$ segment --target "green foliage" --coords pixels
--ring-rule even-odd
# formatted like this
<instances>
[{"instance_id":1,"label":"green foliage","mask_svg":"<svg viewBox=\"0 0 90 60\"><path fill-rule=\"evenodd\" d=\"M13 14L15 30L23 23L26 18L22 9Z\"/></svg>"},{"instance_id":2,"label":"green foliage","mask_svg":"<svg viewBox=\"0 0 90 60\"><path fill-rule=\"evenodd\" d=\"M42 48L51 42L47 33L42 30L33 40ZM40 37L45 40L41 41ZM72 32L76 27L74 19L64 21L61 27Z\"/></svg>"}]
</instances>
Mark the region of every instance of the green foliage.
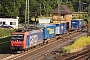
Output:
<instances>
[{"instance_id":1,"label":"green foliage","mask_svg":"<svg viewBox=\"0 0 90 60\"><path fill-rule=\"evenodd\" d=\"M74 11L74 8L72 2L68 2L67 0L67 2L63 2L61 3L67 6L73 11Z\"/></svg>"},{"instance_id":2,"label":"green foliage","mask_svg":"<svg viewBox=\"0 0 90 60\"><path fill-rule=\"evenodd\" d=\"M69 53L78 51L78 50L82 49L86 46L90 45L90 37L84 36L83 37L76 39L76 40L72 45L66 46L62 48L62 51L68 53L69 51Z\"/></svg>"},{"instance_id":3,"label":"green foliage","mask_svg":"<svg viewBox=\"0 0 90 60\"><path fill-rule=\"evenodd\" d=\"M2 38L4 39L0 40L0 53L4 53L10 50L10 37L6 37L8 38Z\"/></svg>"},{"instance_id":4,"label":"green foliage","mask_svg":"<svg viewBox=\"0 0 90 60\"><path fill-rule=\"evenodd\" d=\"M0 27L0 53L4 53L2 52L6 53L4 52L9 51L10 47L10 38L11 32L15 31L16 30L6 29L1 29Z\"/></svg>"},{"instance_id":5,"label":"green foliage","mask_svg":"<svg viewBox=\"0 0 90 60\"><path fill-rule=\"evenodd\" d=\"M0 0L0 13L1 17L3 15L6 17L14 17L19 16L20 18L20 20L24 20L25 14L25 9L26 5L25 7L26 1L27 0ZM40 11L41 13L41 15L48 16L51 14L52 10L56 8L58 5L57 0L29 0L29 5L30 3L29 7L30 11L30 18L33 17L35 17L37 15L38 18L40 15ZM79 1L80 0L70 0L72 1L68 0L62 0L62 2L61 3L68 6L72 11L78 11ZM80 2L85 3L86 2L87 3L84 8L81 10L83 11L83 9L85 10L86 12L87 10L89 0L83 0ZM41 3L41 7L40 5ZM83 4L82 6L84 6Z\"/></svg>"},{"instance_id":6,"label":"green foliage","mask_svg":"<svg viewBox=\"0 0 90 60\"><path fill-rule=\"evenodd\" d=\"M8 29L4 29L0 28L0 37L4 37L12 35L11 34L11 32L15 31L16 30Z\"/></svg>"},{"instance_id":7,"label":"green foliage","mask_svg":"<svg viewBox=\"0 0 90 60\"><path fill-rule=\"evenodd\" d=\"M66 46L62 48L63 53L70 53L71 49L70 46Z\"/></svg>"}]
</instances>

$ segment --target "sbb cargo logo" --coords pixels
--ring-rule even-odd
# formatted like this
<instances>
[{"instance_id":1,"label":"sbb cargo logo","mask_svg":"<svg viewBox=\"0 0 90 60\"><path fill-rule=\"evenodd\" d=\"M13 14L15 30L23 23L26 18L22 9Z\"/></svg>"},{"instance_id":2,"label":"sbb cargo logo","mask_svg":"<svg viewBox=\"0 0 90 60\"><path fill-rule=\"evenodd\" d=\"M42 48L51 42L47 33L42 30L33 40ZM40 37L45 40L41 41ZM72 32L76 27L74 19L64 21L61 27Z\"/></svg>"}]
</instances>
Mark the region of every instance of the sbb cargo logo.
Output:
<instances>
[{"instance_id":1,"label":"sbb cargo logo","mask_svg":"<svg viewBox=\"0 0 90 60\"><path fill-rule=\"evenodd\" d=\"M49 32L49 34L54 34L54 29L52 28L47 28L47 29Z\"/></svg>"},{"instance_id":2,"label":"sbb cargo logo","mask_svg":"<svg viewBox=\"0 0 90 60\"><path fill-rule=\"evenodd\" d=\"M38 36L37 35L33 35L31 36L30 37L31 40L30 43L32 46L34 44L35 46L38 40Z\"/></svg>"}]
</instances>

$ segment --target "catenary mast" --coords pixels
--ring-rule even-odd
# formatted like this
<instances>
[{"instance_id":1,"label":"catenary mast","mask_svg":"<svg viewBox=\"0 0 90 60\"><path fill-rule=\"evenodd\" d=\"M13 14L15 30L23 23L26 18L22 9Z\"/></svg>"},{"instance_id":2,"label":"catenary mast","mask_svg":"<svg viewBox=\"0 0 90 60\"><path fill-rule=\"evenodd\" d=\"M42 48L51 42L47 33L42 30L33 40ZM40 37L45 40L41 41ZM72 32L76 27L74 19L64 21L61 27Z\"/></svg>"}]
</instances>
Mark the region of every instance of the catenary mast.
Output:
<instances>
[{"instance_id":1,"label":"catenary mast","mask_svg":"<svg viewBox=\"0 0 90 60\"><path fill-rule=\"evenodd\" d=\"M89 16L88 23L88 29L87 27L88 32L87 32L90 37L90 5L89 3L88 12L88 18Z\"/></svg>"},{"instance_id":2,"label":"catenary mast","mask_svg":"<svg viewBox=\"0 0 90 60\"><path fill-rule=\"evenodd\" d=\"M25 13L25 27L26 25L27 23L29 27L29 0L26 0L26 4Z\"/></svg>"}]
</instances>

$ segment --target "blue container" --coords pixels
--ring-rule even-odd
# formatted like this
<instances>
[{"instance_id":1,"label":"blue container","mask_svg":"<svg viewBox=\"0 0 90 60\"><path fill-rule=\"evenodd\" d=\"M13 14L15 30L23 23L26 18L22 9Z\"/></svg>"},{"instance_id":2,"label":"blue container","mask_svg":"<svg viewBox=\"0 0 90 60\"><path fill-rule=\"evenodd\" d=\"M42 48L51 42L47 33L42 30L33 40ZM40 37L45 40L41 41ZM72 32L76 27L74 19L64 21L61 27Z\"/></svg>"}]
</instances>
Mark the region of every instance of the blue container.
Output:
<instances>
[{"instance_id":1,"label":"blue container","mask_svg":"<svg viewBox=\"0 0 90 60\"><path fill-rule=\"evenodd\" d=\"M43 42L43 30L32 30L34 31L30 31L28 36L27 37L26 44L27 48L33 46L34 46Z\"/></svg>"},{"instance_id":2,"label":"blue container","mask_svg":"<svg viewBox=\"0 0 90 60\"><path fill-rule=\"evenodd\" d=\"M82 27L83 25L83 19L73 19L72 21L71 19L71 24L73 29L78 29Z\"/></svg>"},{"instance_id":3,"label":"blue container","mask_svg":"<svg viewBox=\"0 0 90 60\"><path fill-rule=\"evenodd\" d=\"M66 33L67 27L67 23L63 23L64 28L63 33Z\"/></svg>"},{"instance_id":4,"label":"blue container","mask_svg":"<svg viewBox=\"0 0 90 60\"><path fill-rule=\"evenodd\" d=\"M50 24L45 24L43 29L44 35L44 39L46 39L51 38L56 36L56 25Z\"/></svg>"},{"instance_id":5,"label":"blue container","mask_svg":"<svg viewBox=\"0 0 90 60\"><path fill-rule=\"evenodd\" d=\"M60 23L60 34L64 34L66 31L66 23Z\"/></svg>"}]
</instances>

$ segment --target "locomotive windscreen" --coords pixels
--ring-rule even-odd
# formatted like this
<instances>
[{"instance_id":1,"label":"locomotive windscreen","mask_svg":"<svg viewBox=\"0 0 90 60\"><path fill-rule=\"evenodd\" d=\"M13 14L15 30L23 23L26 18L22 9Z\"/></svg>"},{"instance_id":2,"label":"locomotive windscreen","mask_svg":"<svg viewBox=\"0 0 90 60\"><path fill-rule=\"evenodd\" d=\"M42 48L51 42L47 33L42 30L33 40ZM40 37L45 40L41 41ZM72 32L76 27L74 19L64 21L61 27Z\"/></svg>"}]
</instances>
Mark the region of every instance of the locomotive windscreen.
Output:
<instances>
[{"instance_id":1,"label":"locomotive windscreen","mask_svg":"<svg viewBox=\"0 0 90 60\"><path fill-rule=\"evenodd\" d=\"M23 41L24 39L24 34L12 34L12 35L11 39L14 40L18 40Z\"/></svg>"}]
</instances>

